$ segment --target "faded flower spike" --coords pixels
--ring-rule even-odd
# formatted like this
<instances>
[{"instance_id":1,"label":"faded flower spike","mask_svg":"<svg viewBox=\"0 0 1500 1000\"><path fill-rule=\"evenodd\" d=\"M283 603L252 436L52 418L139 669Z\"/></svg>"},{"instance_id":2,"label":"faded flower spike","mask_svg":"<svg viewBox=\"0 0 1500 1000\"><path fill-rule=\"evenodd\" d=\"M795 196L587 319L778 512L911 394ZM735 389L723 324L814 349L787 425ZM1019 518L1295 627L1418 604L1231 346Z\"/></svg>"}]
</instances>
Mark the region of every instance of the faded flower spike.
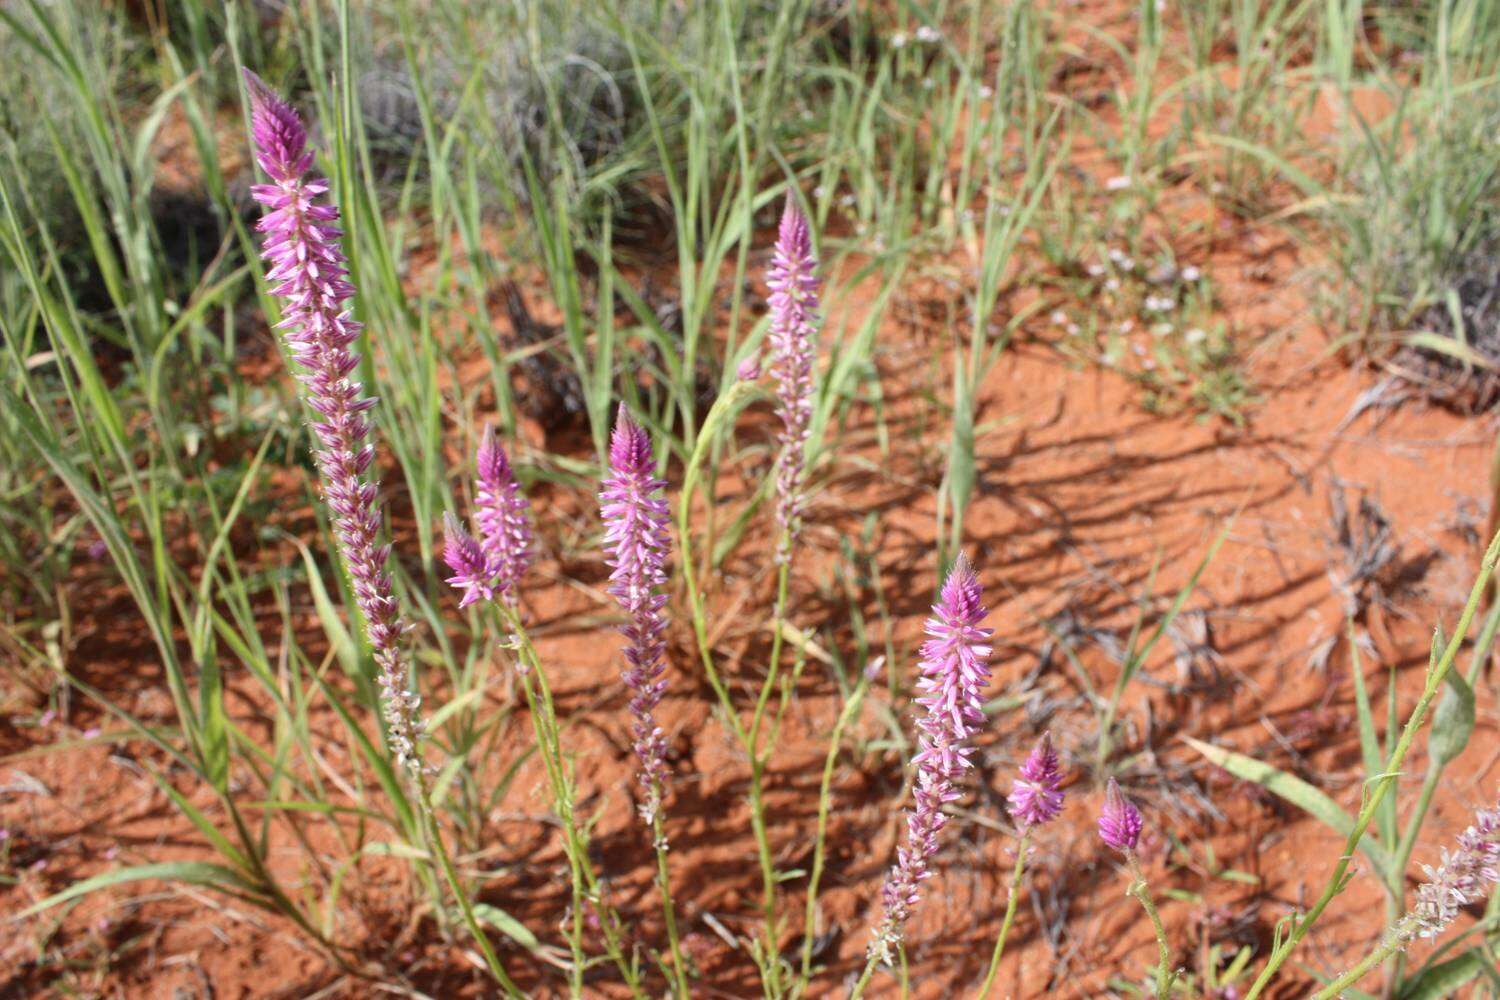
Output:
<instances>
[{"instance_id":1,"label":"faded flower spike","mask_svg":"<svg viewBox=\"0 0 1500 1000\"><path fill-rule=\"evenodd\" d=\"M304 385L307 405L320 416L312 425L317 438L315 454L338 545L347 568L379 674L382 701L390 745L399 762L412 770L420 769L415 743L421 730L419 703L398 641L403 627L386 565L390 548L377 540L381 522L378 479L369 472L374 457L366 412L376 404L353 375L360 359L353 346L361 331L345 304L354 294L339 244L338 208L319 200L330 188L327 180L310 173L314 161L303 122L295 110L248 69L243 74L252 105L252 134L258 163L272 183L252 186L252 196L267 210L258 224L272 293L283 301L283 318L277 325L301 370L296 376Z\"/></svg>"},{"instance_id":2,"label":"faded flower spike","mask_svg":"<svg viewBox=\"0 0 1500 1000\"><path fill-rule=\"evenodd\" d=\"M1398 925L1400 936L1406 939L1416 936L1435 937L1457 916L1459 908L1484 898L1490 886L1500 880L1500 807L1479 811L1475 822L1460 835L1455 850L1442 849L1442 863L1435 869L1424 865L1427 880L1418 888L1412 912Z\"/></svg>"},{"instance_id":3,"label":"faded flower spike","mask_svg":"<svg viewBox=\"0 0 1500 1000\"><path fill-rule=\"evenodd\" d=\"M1047 823L1060 813L1063 801L1063 793L1060 789L1062 775L1058 755L1052 744L1050 732L1045 732L1021 767L1008 799L1011 814L1017 824L1024 830Z\"/></svg>"},{"instance_id":4,"label":"faded flower spike","mask_svg":"<svg viewBox=\"0 0 1500 1000\"><path fill-rule=\"evenodd\" d=\"M605 532L604 544L611 569L609 592L626 612L627 622L620 628L626 639L624 681L633 694L629 705L633 718L634 750L638 758L644 798L641 808L642 818L650 825L657 817L667 776L665 739L653 716L666 686L663 661L665 620L661 612L668 599L661 591L667 580L663 565L669 544L668 505L660 493L667 483L655 476L655 462L648 433L634 422L622 406L611 438L610 471L599 496Z\"/></svg>"},{"instance_id":5,"label":"faded flower spike","mask_svg":"<svg viewBox=\"0 0 1500 1000\"><path fill-rule=\"evenodd\" d=\"M1142 816L1136 806L1122 793L1115 778L1110 778L1106 788L1105 802L1098 820L1098 829L1100 837L1109 847L1126 854L1133 852L1137 845L1143 826Z\"/></svg>"},{"instance_id":6,"label":"faded flower spike","mask_svg":"<svg viewBox=\"0 0 1500 1000\"><path fill-rule=\"evenodd\" d=\"M767 280L770 291L770 326L767 337L774 355L770 370L777 383L777 412L781 419L780 450L776 464L777 522L781 530L776 557L779 565L788 562L804 505L803 484L812 410L813 376L819 286L808 221L792 199L787 199Z\"/></svg>"},{"instance_id":7,"label":"faded flower spike","mask_svg":"<svg viewBox=\"0 0 1500 1000\"><path fill-rule=\"evenodd\" d=\"M960 797L954 783L970 765L967 741L983 721L982 694L990 679L988 666L990 630L978 626L988 613L983 604L980 585L967 559L960 555L940 593L940 599L924 628L929 638L922 644L918 702L927 712L919 722L919 751L912 760L918 769L914 807L909 811L906 843L898 851L898 860L883 889L884 918L871 943L871 952L888 959L890 946L900 940L904 926L920 898L920 883L931 875L927 864L939 849L939 835L947 820L941 806Z\"/></svg>"}]
</instances>

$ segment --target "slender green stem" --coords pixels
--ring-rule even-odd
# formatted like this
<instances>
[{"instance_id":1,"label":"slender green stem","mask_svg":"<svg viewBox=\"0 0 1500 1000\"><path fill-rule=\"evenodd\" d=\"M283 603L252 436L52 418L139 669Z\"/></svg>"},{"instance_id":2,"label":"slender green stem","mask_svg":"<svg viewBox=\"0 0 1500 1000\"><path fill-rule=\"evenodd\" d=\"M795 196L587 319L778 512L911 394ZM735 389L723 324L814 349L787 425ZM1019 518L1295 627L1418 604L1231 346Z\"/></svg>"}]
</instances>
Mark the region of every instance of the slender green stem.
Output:
<instances>
[{"instance_id":1,"label":"slender green stem","mask_svg":"<svg viewBox=\"0 0 1500 1000\"><path fill-rule=\"evenodd\" d=\"M302 912L284 893L267 868L238 808L229 795L223 795L220 800L233 822L245 850L243 854L253 874L276 905L278 910L287 916L325 950L340 970L350 974L356 972L345 959L339 948L322 933L316 929ZM502 968L497 975L497 979L504 974Z\"/></svg>"},{"instance_id":2,"label":"slender green stem","mask_svg":"<svg viewBox=\"0 0 1500 1000\"><path fill-rule=\"evenodd\" d=\"M761 972L770 996L780 996L779 955L776 948L774 903L775 883L774 861L764 818L763 776L764 762L756 747L759 723L771 685L765 684L758 699L753 730L747 730L718 671L708 637L705 597L698 585L689 523L691 506L705 459L721 427L732 421L742 402L748 399L753 387L750 383L741 381L733 384L714 404L705 419L686 466L679 500L677 524L681 556L681 568L692 611L695 639L707 678L721 706L725 720L733 736L749 757L751 770L749 792L751 821L763 878L762 906L766 940Z\"/></svg>"},{"instance_id":3,"label":"slender green stem","mask_svg":"<svg viewBox=\"0 0 1500 1000\"><path fill-rule=\"evenodd\" d=\"M751 813L752 830L757 844L757 855L762 875L762 895L761 906L765 954L762 968L768 995L772 997L780 996L780 960L776 926L776 874L765 817L764 794L764 762L757 757L752 756L748 796Z\"/></svg>"},{"instance_id":4,"label":"slender green stem","mask_svg":"<svg viewBox=\"0 0 1500 1000\"><path fill-rule=\"evenodd\" d=\"M1017 908L1027 848L1029 844L1030 829L1026 828L1022 833L1017 846L1017 857L1012 876L1006 910L1002 924L993 952L987 973L975 999L980 1000L988 996L995 980L1009 931L1013 923Z\"/></svg>"},{"instance_id":5,"label":"slender green stem","mask_svg":"<svg viewBox=\"0 0 1500 1000\"><path fill-rule=\"evenodd\" d=\"M572 897L572 916L568 937L572 961L570 969L570 987L573 997L581 997L585 959L582 942L584 891L574 832L575 820L572 803L561 761L560 748L552 722L551 712L546 709L544 698L534 682L535 665L526 664L521 676L523 691L527 701L534 732L552 788L555 807L563 824L565 849L569 866Z\"/></svg>"},{"instance_id":6,"label":"slender green stem","mask_svg":"<svg viewBox=\"0 0 1500 1000\"><path fill-rule=\"evenodd\" d=\"M872 979L878 964L878 955L872 952L867 958L866 963L859 979L851 990L848 1000L859 1000Z\"/></svg>"},{"instance_id":7,"label":"slender green stem","mask_svg":"<svg viewBox=\"0 0 1500 1000\"><path fill-rule=\"evenodd\" d=\"M564 833L564 849L569 863L574 909L569 938L573 959L570 984L575 996L582 996L584 961L582 942L585 902L592 903L599 912L606 953L620 971L633 996L643 997L639 975L625 956L619 935L619 919L605 901L597 878L587 858L587 842L578 827L571 784L563 758L551 692L537 651L514 609L503 608L505 623L515 644L517 665L537 741Z\"/></svg>"},{"instance_id":8,"label":"slender green stem","mask_svg":"<svg viewBox=\"0 0 1500 1000\"><path fill-rule=\"evenodd\" d=\"M1405 872L1412 847L1405 845L1405 837L1387 873L1390 881L1384 896L1387 926L1392 926L1402 917L1405 905ZM1440 769L1434 767L1435 761L1430 761L1418 808L1411 818L1413 823L1408 830L1414 837L1422 817L1430 806L1431 793L1429 786L1434 790ZM1388 959L1383 981L1390 984L1399 983L1404 973L1405 951L1398 951ZM1392 811L1390 826L1394 832L1397 820Z\"/></svg>"},{"instance_id":9,"label":"slender green stem","mask_svg":"<svg viewBox=\"0 0 1500 1000\"><path fill-rule=\"evenodd\" d=\"M1330 1000L1341 995L1342 991L1356 983L1387 958L1401 950L1403 941L1395 935L1388 935L1379 947L1370 953L1355 966L1314 994L1314 1000Z\"/></svg>"},{"instance_id":10,"label":"slender green stem","mask_svg":"<svg viewBox=\"0 0 1500 1000\"><path fill-rule=\"evenodd\" d=\"M1342 854L1324 890L1306 917L1299 921L1294 919L1292 928L1286 939L1274 951L1245 996L1245 1000L1256 1000L1332 900L1344 887L1348 869L1358 845L1381 802L1393 783L1430 706L1454 662L1500 556L1500 532L1496 533L1485 553L1479 573L1454 633L1438 662L1428 673L1422 694L1413 710L1387 763L1386 773L1374 779L1375 783L1349 834Z\"/></svg>"},{"instance_id":11,"label":"slender green stem","mask_svg":"<svg viewBox=\"0 0 1500 1000\"><path fill-rule=\"evenodd\" d=\"M737 741L744 747L747 743L747 734L733 707L733 703L715 664L708 637L704 594L698 586L692 551L692 538L689 528L691 502L707 451L706 442L713 439L721 423L732 420L741 402L747 399L753 389L750 383L738 380L715 403L706 417L685 469L681 493L679 498L677 532L682 553L681 568L692 611L695 639L707 678L725 712L726 721Z\"/></svg>"},{"instance_id":12,"label":"slender green stem","mask_svg":"<svg viewBox=\"0 0 1500 1000\"><path fill-rule=\"evenodd\" d=\"M851 721L857 717L869 684L869 677L863 672L859 681L836 721L825 758L820 786L813 858L809 880L804 916L803 941L798 994L805 992L810 981L818 892L825 861L827 824L830 808L832 779L844 732Z\"/></svg>"},{"instance_id":13,"label":"slender green stem","mask_svg":"<svg viewBox=\"0 0 1500 1000\"><path fill-rule=\"evenodd\" d=\"M683 1000L689 1000L691 995L688 987L685 962L681 953L678 927L670 887L668 863L668 843L664 834L661 812L659 807L652 817L653 846L656 852L658 885L662 900L663 914L667 932L677 994Z\"/></svg>"},{"instance_id":14,"label":"slender green stem","mask_svg":"<svg viewBox=\"0 0 1500 1000\"><path fill-rule=\"evenodd\" d=\"M758 737L760 733L765 710L779 674L789 586L789 560L779 564L776 602L772 618L773 629L772 644L767 675L763 683L758 697L749 732L754 753L759 753Z\"/></svg>"},{"instance_id":15,"label":"slender green stem","mask_svg":"<svg viewBox=\"0 0 1500 1000\"><path fill-rule=\"evenodd\" d=\"M463 919L493 976L510 997L519 998L524 996L505 970L478 919L441 835L425 774L419 770L412 774L423 824L431 850L435 854L461 912Z\"/></svg>"},{"instance_id":16,"label":"slender green stem","mask_svg":"<svg viewBox=\"0 0 1500 1000\"><path fill-rule=\"evenodd\" d=\"M779 674L789 579L789 564L783 561L778 568L778 584L773 623L772 649L767 673L760 690L748 733L748 741L745 748L751 759L751 772L749 794L762 877L762 912L766 954L767 989L772 997L781 995L779 946L776 925L777 874L770 846L764 806L764 776L770 753L762 753L760 736L767 706Z\"/></svg>"},{"instance_id":17,"label":"slender green stem","mask_svg":"<svg viewBox=\"0 0 1500 1000\"><path fill-rule=\"evenodd\" d=\"M1126 855L1132 876L1132 883L1128 892L1140 902L1152 925L1157 941L1159 957L1155 977L1155 1000L1168 1000L1174 975L1171 966L1171 952L1165 929L1149 892L1147 881L1133 850Z\"/></svg>"},{"instance_id":18,"label":"slender green stem","mask_svg":"<svg viewBox=\"0 0 1500 1000\"><path fill-rule=\"evenodd\" d=\"M1406 829L1391 864L1391 877L1397 884L1393 887L1399 892L1404 880L1404 873L1441 776L1442 766L1434 759L1429 764L1415 809L1409 817Z\"/></svg>"}]
</instances>

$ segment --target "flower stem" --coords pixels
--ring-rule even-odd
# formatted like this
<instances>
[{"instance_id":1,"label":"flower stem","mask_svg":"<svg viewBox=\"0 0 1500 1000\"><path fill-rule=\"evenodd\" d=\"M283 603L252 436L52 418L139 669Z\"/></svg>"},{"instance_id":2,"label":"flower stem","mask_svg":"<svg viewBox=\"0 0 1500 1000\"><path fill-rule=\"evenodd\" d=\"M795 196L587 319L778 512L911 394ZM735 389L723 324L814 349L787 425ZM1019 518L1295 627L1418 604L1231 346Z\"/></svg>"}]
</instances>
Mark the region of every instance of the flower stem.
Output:
<instances>
[{"instance_id":1,"label":"flower stem","mask_svg":"<svg viewBox=\"0 0 1500 1000\"><path fill-rule=\"evenodd\" d=\"M657 864L657 879L662 901L663 911L677 993L681 1000L689 1000L691 995L688 987L685 963L681 953L679 935L670 887L668 864L668 844L663 831L662 814L659 808L652 817L653 844L655 849Z\"/></svg>"},{"instance_id":2,"label":"flower stem","mask_svg":"<svg viewBox=\"0 0 1500 1000\"><path fill-rule=\"evenodd\" d=\"M1500 556L1500 533L1496 533L1487 548L1477 577L1457 626L1440 659L1428 672L1423 691L1387 761L1385 774L1376 778L1348 836L1341 856L1321 895L1303 919L1293 919L1292 929L1283 943L1268 957L1267 962L1243 999L1256 1000L1332 900L1345 886L1347 872L1359 843L1373 818L1374 814L1400 772L1401 766L1428 711L1457 655Z\"/></svg>"},{"instance_id":3,"label":"flower stem","mask_svg":"<svg viewBox=\"0 0 1500 1000\"><path fill-rule=\"evenodd\" d=\"M789 561L783 561L778 568L777 596L774 609L772 646L767 674L762 684L749 728L745 748L751 759L750 800L762 877L762 912L766 954L767 989L773 997L781 994L779 946L776 925L777 874L770 846L764 806L764 776L771 752L762 752L760 739L767 706L779 674L789 579Z\"/></svg>"},{"instance_id":4,"label":"flower stem","mask_svg":"<svg viewBox=\"0 0 1500 1000\"><path fill-rule=\"evenodd\" d=\"M439 830L425 775L417 771L415 779L420 812L432 847L460 909L464 921L480 951L488 968L508 997L520 998L524 995L506 972L478 919Z\"/></svg>"},{"instance_id":5,"label":"flower stem","mask_svg":"<svg viewBox=\"0 0 1500 1000\"><path fill-rule=\"evenodd\" d=\"M1389 934L1379 947L1370 953L1355 966L1334 980L1314 995L1314 1000L1330 1000L1340 995L1344 989L1355 984L1384 960L1400 950L1402 946L1401 938Z\"/></svg>"},{"instance_id":6,"label":"flower stem","mask_svg":"<svg viewBox=\"0 0 1500 1000\"><path fill-rule=\"evenodd\" d=\"M876 969L879 959L877 954L871 953L868 957L860 978L850 992L848 1000L859 1000L870 982Z\"/></svg>"},{"instance_id":7,"label":"flower stem","mask_svg":"<svg viewBox=\"0 0 1500 1000\"><path fill-rule=\"evenodd\" d=\"M720 704L727 725L736 741L749 757L751 770L748 794L752 826L763 878L762 908L766 939L761 971L768 996L780 996L780 958L776 947L774 917L775 870L764 815L763 775L764 763L756 747L758 728L769 686L764 686L757 704L755 730L747 730L736 710L729 692L717 668L708 636L705 596L698 585L689 523L691 506L706 456L721 427L732 424L734 416L753 391L750 383L742 381L733 384L714 404L705 419L686 466L678 503L677 532L682 555L681 568L692 611L695 638L706 676Z\"/></svg>"},{"instance_id":8,"label":"flower stem","mask_svg":"<svg viewBox=\"0 0 1500 1000\"><path fill-rule=\"evenodd\" d=\"M1170 947L1164 927L1150 894L1147 882L1134 851L1129 851L1127 857L1132 877L1132 883L1128 892L1140 902L1153 927L1158 947L1159 958L1155 976L1155 1000L1168 1000L1173 977Z\"/></svg>"},{"instance_id":9,"label":"flower stem","mask_svg":"<svg viewBox=\"0 0 1500 1000\"><path fill-rule=\"evenodd\" d=\"M864 672L836 721L825 758L820 787L813 859L810 873L804 917L803 942L798 994L806 991L810 981L818 891L825 862L827 825L830 807L832 779L844 731L852 720L857 717L869 684L869 678Z\"/></svg>"},{"instance_id":10,"label":"flower stem","mask_svg":"<svg viewBox=\"0 0 1500 1000\"><path fill-rule=\"evenodd\" d=\"M1026 852L1029 842L1030 830L1026 829L1021 835L1017 849L1017 859L1013 870L1006 910L1000 931L994 948L988 970L980 989L976 995L976 1000L981 1000L989 994L997 974L1007 937L1016 913L1019 897Z\"/></svg>"},{"instance_id":11,"label":"flower stem","mask_svg":"<svg viewBox=\"0 0 1500 1000\"><path fill-rule=\"evenodd\" d=\"M569 938L573 959L571 990L575 996L582 996L582 978L585 965L582 942L585 902L591 902L600 912L600 923L608 956L620 971L633 997L643 997L639 976L625 956L619 937L619 921L603 898L599 883L588 860L586 839L580 832L575 813L572 787L563 758L551 693L537 652L513 607L505 606L503 610L506 626L514 643L517 665L538 745L564 833L564 850L569 863L574 909Z\"/></svg>"}]
</instances>

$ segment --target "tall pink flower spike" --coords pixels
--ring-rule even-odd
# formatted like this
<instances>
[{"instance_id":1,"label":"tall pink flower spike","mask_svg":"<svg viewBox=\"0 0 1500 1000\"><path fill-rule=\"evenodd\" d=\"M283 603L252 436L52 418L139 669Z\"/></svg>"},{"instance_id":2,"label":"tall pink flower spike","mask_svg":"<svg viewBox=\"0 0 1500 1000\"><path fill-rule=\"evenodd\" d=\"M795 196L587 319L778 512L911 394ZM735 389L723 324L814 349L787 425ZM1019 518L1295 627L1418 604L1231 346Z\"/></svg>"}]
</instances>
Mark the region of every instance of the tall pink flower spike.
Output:
<instances>
[{"instance_id":1,"label":"tall pink flower spike","mask_svg":"<svg viewBox=\"0 0 1500 1000\"><path fill-rule=\"evenodd\" d=\"M991 679L988 664L992 631L979 626L988 613L982 602L981 587L966 557L959 556L940 593L940 599L924 628L929 637L922 645L918 702L927 712L919 722L919 751L912 760L918 769L914 807L908 812L906 844L898 849L898 859L883 889L884 918L872 941L870 950L888 959L891 946L901 940L904 926L920 899L920 884L930 876L928 865L940 848L939 835L948 820L941 807L961 797L954 784L971 765L968 739L983 722L983 692Z\"/></svg>"},{"instance_id":2,"label":"tall pink flower spike","mask_svg":"<svg viewBox=\"0 0 1500 1000\"><path fill-rule=\"evenodd\" d=\"M808 220L789 197L784 210L768 276L771 318L767 337L773 353L771 372L777 383L777 412L781 419L780 450L776 464L777 522L781 530L776 557L778 565L788 562L805 504L804 489L806 447L810 432L819 283Z\"/></svg>"},{"instance_id":3,"label":"tall pink flower spike","mask_svg":"<svg viewBox=\"0 0 1500 1000\"><path fill-rule=\"evenodd\" d=\"M644 799L640 809L644 822L652 823L660 807L667 775L665 738L653 715L666 687L663 662L665 621L662 611L668 597L661 592L667 581L663 563L670 544L667 503L660 493L667 483L655 476L655 464L649 434L632 420L622 405L612 436L610 451L610 473L599 496L605 532L604 542L611 570L609 592L626 612L627 620L621 629L626 640L624 681L632 693L633 735Z\"/></svg>"},{"instance_id":4,"label":"tall pink flower spike","mask_svg":"<svg viewBox=\"0 0 1500 1000\"><path fill-rule=\"evenodd\" d=\"M420 698L412 691L410 673L399 643L403 625L386 565L391 547L378 541L381 522L378 479L370 470L374 456L366 413L376 402L353 375L360 359L353 346L361 331L345 304L355 295L339 244L338 209L321 198L330 188L327 180L312 173L314 154L307 147L307 132L298 112L248 69L243 73L252 106L252 134L258 163L272 183L252 186L252 196L267 210L256 226L264 235L262 255L270 267L266 276L273 294L283 302L283 318L277 325L301 371L295 375L304 384L307 404L321 417L311 425L316 435L315 456L321 475L325 500L334 516L333 526L379 673L379 684L390 745L399 762L412 771L420 768L415 742L421 733Z\"/></svg>"}]
</instances>

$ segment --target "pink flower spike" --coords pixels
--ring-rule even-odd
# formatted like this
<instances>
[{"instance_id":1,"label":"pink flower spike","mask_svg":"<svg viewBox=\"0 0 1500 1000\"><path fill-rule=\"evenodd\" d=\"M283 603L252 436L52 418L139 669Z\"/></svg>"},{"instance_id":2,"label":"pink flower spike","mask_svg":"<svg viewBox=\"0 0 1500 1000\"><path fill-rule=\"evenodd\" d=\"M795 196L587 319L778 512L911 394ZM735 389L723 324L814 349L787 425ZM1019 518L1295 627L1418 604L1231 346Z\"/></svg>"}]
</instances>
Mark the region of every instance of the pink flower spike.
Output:
<instances>
[{"instance_id":1,"label":"pink flower spike","mask_svg":"<svg viewBox=\"0 0 1500 1000\"><path fill-rule=\"evenodd\" d=\"M1023 763L1008 799L1011 814L1019 826L1024 830L1045 824L1055 818L1061 811L1064 793L1059 789L1062 776L1058 755L1053 747L1050 732L1044 732L1033 750Z\"/></svg>"},{"instance_id":2,"label":"pink flower spike","mask_svg":"<svg viewBox=\"0 0 1500 1000\"><path fill-rule=\"evenodd\" d=\"M528 500L521 492L508 457L497 439L492 425L487 425L476 453L475 522L490 576L494 579L494 592L513 604L517 598L519 583L532 561L532 532Z\"/></svg>"},{"instance_id":3,"label":"pink flower spike","mask_svg":"<svg viewBox=\"0 0 1500 1000\"><path fill-rule=\"evenodd\" d=\"M462 526L452 513L444 513L444 533L445 537L444 558L454 575L445 580L461 593L459 605L461 609L481 600L492 599L495 591L484 553L479 544Z\"/></svg>"},{"instance_id":4,"label":"pink flower spike","mask_svg":"<svg viewBox=\"0 0 1500 1000\"><path fill-rule=\"evenodd\" d=\"M770 290L770 327L766 338L774 355L770 370L777 383L777 412L781 419L780 450L776 464L777 522L781 530L776 557L778 565L788 562L805 503L803 484L812 410L813 380L819 286L809 224L793 199L787 198L767 279Z\"/></svg>"},{"instance_id":5,"label":"pink flower spike","mask_svg":"<svg viewBox=\"0 0 1500 1000\"><path fill-rule=\"evenodd\" d=\"M626 640L624 682L632 693L633 736L644 797L640 813L648 825L656 819L667 777L665 736L654 720L654 712L665 690L664 637L666 622L661 610L666 605L664 560L670 544L667 501L660 494L666 483L655 476L655 462L648 433L635 423L622 405L611 439L610 472L599 495L607 561L611 568L609 591L628 616L621 630Z\"/></svg>"},{"instance_id":6,"label":"pink flower spike","mask_svg":"<svg viewBox=\"0 0 1500 1000\"><path fill-rule=\"evenodd\" d=\"M1106 845L1122 853L1130 854L1136 848L1143 826L1143 819L1137 807L1124 795L1115 779L1110 777L1106 789L1105 803L1098 819L1099 835Z\"/></svg>"},{"instance_id":7,"label":"pink flower spike","mask_svg":"<svg viewBox=\"0 0 1500 1000\"><path fill-rule=\"evenodd\" d=\"M966 557L959 556L924 627L929 638L922 645L917 703L927 710L917 725L919 751L912 759L918 770L914 806L908 813L906 840L883 890L884 918L871 943L871 952L888 958L891 946L901 939L904 927L920 898L920 883L930 877L929 863L939 850L939 835L948 820L941 807L961 797L955 783L971 765L967 741L984 719L982 708L983 692L989 682L990 630L978 626L987 615L979 583Z\"/></svg>"},{"instance_id":8,"label":"pink flower spike","mask_svg":"<svg viewBox=\"0 0 1500 1000\"><path fill-rule=\"evenodd\" d=\"M421 768L415 743L422 730L418 697L412 690L409 669L398 640L404 628L386 564L390 548L380 542L379 479L369 472L374 456L367 413L376 403L354 376L360 358L353 348L361 330L346 305L354 294L339 243L338 208L319 199L330 189L327 180L310 173L315 158L307 146L307 132L298 113L248 69L243 74L251 102L252 135L258 163L272 183L254 185L251 196L266 209L256 228L264 235L263 252L272 294L283 301L283 316L278 325L296 365L308 407L318 416L311 425L316 437L314 451L335 533L377 667L388 742L398 762L414 772Z\"/></svg>"}]
</instances>

